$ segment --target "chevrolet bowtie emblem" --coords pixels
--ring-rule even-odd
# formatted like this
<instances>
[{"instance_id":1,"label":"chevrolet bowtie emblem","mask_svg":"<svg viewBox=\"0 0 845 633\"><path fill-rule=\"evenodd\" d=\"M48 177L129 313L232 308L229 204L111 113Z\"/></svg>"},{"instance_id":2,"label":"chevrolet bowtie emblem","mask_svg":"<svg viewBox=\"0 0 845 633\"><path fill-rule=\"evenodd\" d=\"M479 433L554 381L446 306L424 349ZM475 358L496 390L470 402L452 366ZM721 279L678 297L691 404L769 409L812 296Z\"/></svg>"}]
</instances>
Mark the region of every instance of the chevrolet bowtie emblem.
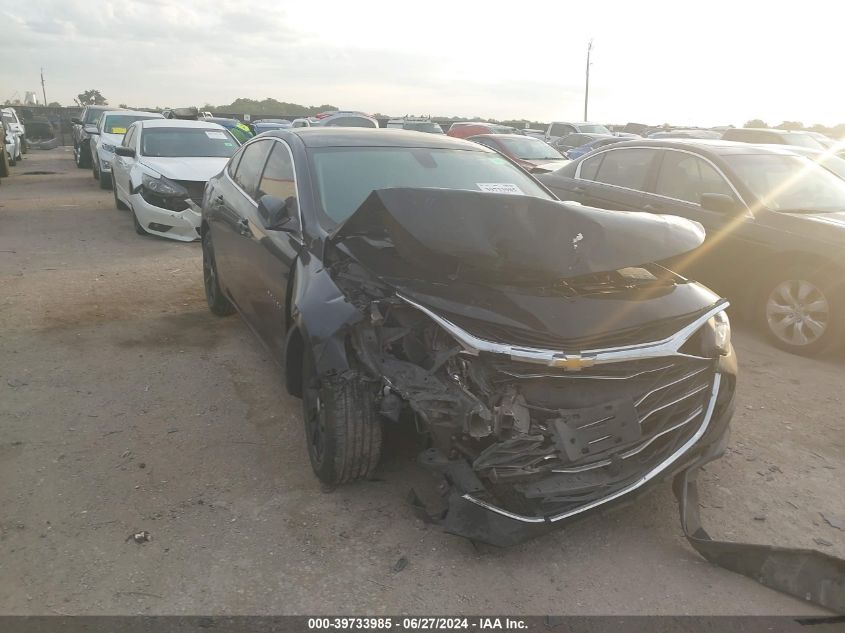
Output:
<instances>
[{"instance_id":1,"label":"chevrolet bowtie emblem","mask_svg":"<svg viewBox=\"0 0 845 633\"><path fill-rule=\"evenodd\" d=\"M563 356L555 357L548 363L551 367L563 369L567 371L579 371L584 368L592 366L595 362L595 358L586 357L586 358L579 355L565 355Z\"/></svg>"}]
</instances>

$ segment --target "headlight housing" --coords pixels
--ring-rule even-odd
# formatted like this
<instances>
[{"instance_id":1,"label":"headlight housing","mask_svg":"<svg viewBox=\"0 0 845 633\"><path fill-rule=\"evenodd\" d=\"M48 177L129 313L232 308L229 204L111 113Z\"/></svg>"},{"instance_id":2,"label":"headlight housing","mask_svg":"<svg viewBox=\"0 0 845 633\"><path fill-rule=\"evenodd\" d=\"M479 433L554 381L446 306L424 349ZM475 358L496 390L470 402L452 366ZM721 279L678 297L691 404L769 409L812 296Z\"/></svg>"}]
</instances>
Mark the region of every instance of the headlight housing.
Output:
<instances>
[{"instance_id":1,"label":"headlight housing","mask_svg":"<svg viewBox=\"0 0 845 633\"><path fill-rule=\"evenodd\" d=\"M721 311L709 319L705 325L702 334L702 345L704 353L708 356L726 355L730 352L731 338L731 332L729 319L725 311Z\"/></svg>"},{"instance_id":2,"label":"headlight housing","mask_svg":"<svg viewBox=\"0 0 845 633\"><path fill-rule=\"evenodd\" d=\"M152 192L161 196L174 197L188 197L188 191L181 185L163 176L156 178L145 173L142 178L142 187Z\"/></svg>"},{"instance_id":3,"label":"headlight housing","mask_svg":"<svg viewBox=\"0 0 845 633\"><path fill-rule=\"evenodd\" d=\"M109 153L114 153L116 147L112 145L107 143L101 143L101 148L105 151Z\"/></svg>"}]
</instances>

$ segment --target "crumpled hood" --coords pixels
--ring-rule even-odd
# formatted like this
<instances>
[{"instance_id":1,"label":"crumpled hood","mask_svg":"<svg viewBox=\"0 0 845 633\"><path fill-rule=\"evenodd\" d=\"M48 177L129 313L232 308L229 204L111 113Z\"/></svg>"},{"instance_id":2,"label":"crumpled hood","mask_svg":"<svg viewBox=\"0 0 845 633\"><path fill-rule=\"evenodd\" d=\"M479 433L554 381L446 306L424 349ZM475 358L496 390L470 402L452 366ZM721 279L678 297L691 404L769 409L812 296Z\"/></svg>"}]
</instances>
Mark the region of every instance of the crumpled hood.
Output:
<instances>
[{"instance_id":1,"label":"crumpled hood","mask_svg":"<svg viewBox=\"0 0 845 633\"><path fill-rule=\"evenodd\" d=\"M199 181L206 181L219 173L228 162L228 158L208 157L152 157L142 156L141 163L145 166L170 179L176 180Z\"/></svg>"},{"instance_id":2,"label":"crumpled hood","mask_svg":"<svg viewBox=\"0 0 845 633\"><path fill-rule=\"evenodd\" d=\"M630 269L691 250L701 243L705 233L699 224L670 216L606 211L530 197L447 190L395 189L375 191L330 237L340 250L400 295L425 306L480 337L509 342L530 338L556 348L591 349L610 334L627 331L638 341L659 340L718 303L721 298L699 284L670 279L626 286L624 282L612 291L567 291L566 279L580 288L576 277ZM367 288L359 278L349 290Z\"/></svg>"},{"instance_id":3,"label":"crumpled hood","mask_svg":"<svg viewBox=\"0 0 845 633\"><path fill-rule=\"evenodd\" d=\"M484 273L500 281L516 277L539 280L556 280L609 271L667 259L695 249L704 241L705 233L700 224L674 216L604 210L526 196L457 190L396 188L373 191L355 212L334 230L330 238L334 242L343 241L347 249L367 267L368 253L390 247L406 263L420 270L449 275L464 270Z\"/></svg>"}]
</instances>

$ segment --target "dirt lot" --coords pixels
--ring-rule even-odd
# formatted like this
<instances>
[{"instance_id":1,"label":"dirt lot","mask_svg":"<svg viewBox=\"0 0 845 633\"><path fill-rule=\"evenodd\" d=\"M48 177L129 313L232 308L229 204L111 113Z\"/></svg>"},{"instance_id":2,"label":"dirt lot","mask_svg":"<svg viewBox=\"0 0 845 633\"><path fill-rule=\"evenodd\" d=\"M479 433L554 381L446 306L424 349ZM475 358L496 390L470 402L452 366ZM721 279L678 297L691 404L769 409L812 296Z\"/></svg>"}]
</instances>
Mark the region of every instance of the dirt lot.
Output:
<instances>
[{"instance_id":1,"label":"dirt lot","mask_svg":"<svg viewBox=\"0 0 845 633\"><path fill-rule=\"evenodd\" d=\"M76 169L66 149L29 154L0 188L0 614L366 613L801 614L821 611L705 562L684 541L668 484L634 506L582 522L513 549L476 551L470 543L421 524L404 500L408 488L428 482L413 463L414 451L396 440L377 480L324 493L309 470L298 401L284 394L282 373L238 318L218 319L208 313L202 292L200 246L136 236L128 212L115 210L110 192L101 191L89 172ZM742 369L730 452L701 475L703 520L715 537L815 548L845 557L845 532L824 520L845 522L845 442L842 358L818 360L793 357L773 349L746 325L733 333ZM136 530L149 530L153 541L140 545L126 539ZM400 556L409 560L402 572L392 570Z\"/></svg>"}]
</instances>

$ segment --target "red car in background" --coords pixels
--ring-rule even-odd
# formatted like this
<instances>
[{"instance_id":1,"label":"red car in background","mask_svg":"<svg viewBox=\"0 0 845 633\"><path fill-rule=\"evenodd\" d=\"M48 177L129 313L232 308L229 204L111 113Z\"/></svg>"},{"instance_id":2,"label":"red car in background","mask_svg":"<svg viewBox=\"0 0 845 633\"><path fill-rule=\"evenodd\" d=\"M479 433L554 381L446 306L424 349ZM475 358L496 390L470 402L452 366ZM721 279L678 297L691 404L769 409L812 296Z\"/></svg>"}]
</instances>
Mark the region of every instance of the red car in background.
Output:
<instances>
[{"instance_id":1,"label":"red car in background","mask_svg":"<svg viewBox=\"0 0 845 633\"><path fill-rule=\"evenodd\" d=\"M550 163L567 160L561 153L543 141L532 137L515 134L484 134L469 137L468 140L484 145L506 156L529 171L540 165L544 166Z\"/></svg>"},{"instance_id":2,"label":"red car in background","mask_svg":"<svg viewBox=\"0 0 845 633\"><path fill-rule=\"evenodd\" d=\"M447 133L448 136L459 138L466 138L477 135L496 134L519 134L519 131L515 128L508 126L483 122L456 122L451 125Z\"/></svg>"}]
</instances>

